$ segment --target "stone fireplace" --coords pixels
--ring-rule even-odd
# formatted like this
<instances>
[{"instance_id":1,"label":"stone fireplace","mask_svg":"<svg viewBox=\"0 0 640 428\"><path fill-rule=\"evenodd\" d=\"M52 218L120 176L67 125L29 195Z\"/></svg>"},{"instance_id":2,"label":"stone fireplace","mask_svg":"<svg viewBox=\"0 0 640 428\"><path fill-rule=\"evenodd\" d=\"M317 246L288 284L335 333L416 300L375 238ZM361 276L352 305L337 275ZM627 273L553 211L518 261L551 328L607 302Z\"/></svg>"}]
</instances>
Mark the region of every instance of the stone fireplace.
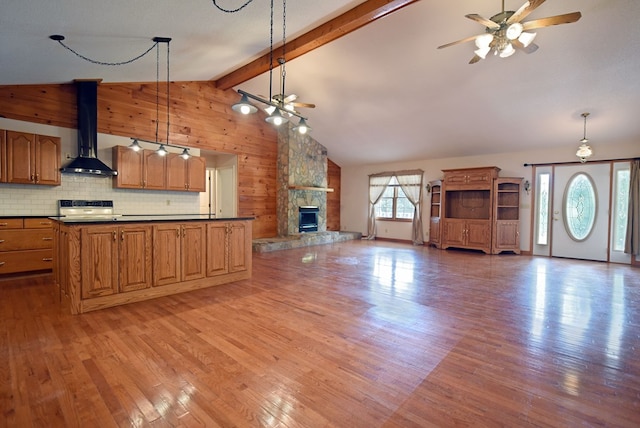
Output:
<instances>
[{"instance_id":1,"label":"stone fireplace","mask_svg":"<svg viewBox=\"0 0 640 428\"><path fill-rule=\"evenodd\" d=\"M300 207L317 207L317 232L326 231L327 200L327 149L308 135L301 135L291 129L291 125L289 124L278 131L278 144L277 181L278 185L277 198L277 224L278 236L286 236L299 234Z\"/></svg>"}]
</instances>

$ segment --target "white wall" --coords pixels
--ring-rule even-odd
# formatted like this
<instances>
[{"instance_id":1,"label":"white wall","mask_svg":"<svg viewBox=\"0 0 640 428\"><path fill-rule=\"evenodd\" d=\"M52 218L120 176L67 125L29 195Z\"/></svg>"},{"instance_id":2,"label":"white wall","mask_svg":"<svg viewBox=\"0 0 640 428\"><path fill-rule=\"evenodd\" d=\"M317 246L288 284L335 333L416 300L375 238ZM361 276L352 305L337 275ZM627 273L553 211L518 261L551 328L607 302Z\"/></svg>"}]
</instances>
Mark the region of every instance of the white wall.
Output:
<instances>
[{"instance_id":1,"label":"white wall","mask_svg":"<svg viewBox=\"0 0 640 428\"><path fill-rule=\"evenodd\" d=\"M500 176L507 177L521 177L532 182L532 167L524 167L525 162L529 164L559 162L576 162L575 152L579 142L552 150L537 150L476 156L412 161L408 162L346 167L341 167L341 230L361 232L367 235L368 197L368 175L385 171L416 169L424 170L424 184L443 177L442 169L493 166L501 167ZM594 160L640 157L640 141L618 145L599 145L595 142L591 145L595 153ZM391 222L377 222L377 237L411 241L411 223ZM528 195L523 191L521 195L521 249L529 251L530 241L532 195ZM428 205L431 197L424 189L423 214L424 240L428 241L429 215Z\"/></svg>"},{"instance_id":2,"label":"white wall","mask_svg":"<svg viewBox=\"0 0 640 428\"><path fill-rule=\"evenodd\" d=\"M21 215L36 215L51 216L57 214L57 200L62 199L80 199L113 200L115 213L124 214L193 214L199 212L199 193L164 191L114 189L112 179L110 178L71 174L61 174L62 186L49 186L10 184L0 183L0 216ZM68 164L67 154L72 158L77 157L77 131L72 129L0 118L0 129L5 129L61 137L61 166ZM98 158L112 167L112 145L128 145L132 142L129 138L103 134L98 134ZM198 149L189 149L194 156L199 154ZM155 147L150 145L150 149Z\"/></svg>"}]
</instances>

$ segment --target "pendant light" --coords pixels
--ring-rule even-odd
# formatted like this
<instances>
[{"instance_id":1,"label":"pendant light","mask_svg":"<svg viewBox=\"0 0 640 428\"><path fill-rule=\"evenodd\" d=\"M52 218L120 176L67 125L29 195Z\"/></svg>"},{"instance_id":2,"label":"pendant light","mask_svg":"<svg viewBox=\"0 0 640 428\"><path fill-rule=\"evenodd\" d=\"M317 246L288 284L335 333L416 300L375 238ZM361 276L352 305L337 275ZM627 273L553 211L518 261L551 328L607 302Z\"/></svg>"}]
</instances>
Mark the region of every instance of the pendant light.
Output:
<instances>
[{"instance_id":1,"label":"pendant light","mask_svg":"<svg viewBox=\"0 0 640 428\"><path fill-rule=\"evenodd\" d=\"M292 128L302 134L304 134L311 130L306 122L306 118L301 115L294 110L287 108L283 100L278 100L274 101L273 96L273 26L274 0L270 1L270 52L269 61L269 99L267 100L241 90L236 90L242 96L239 102L232 105L232 109L237 112L244 114L252 114L258 111L257 107L250 102L249 99L265 104L268 115L264 120L268 123L277 126L288 122L287 116L296 116L300 119L298 124ZM285 69L286 27L286 0L283 0L283 26L282 57L277 60L280 65L280 90L283 98L285 93ZM228 10L220 9L226 12ZM232 11L236 12L241 9ZM285 112L286 116L282 114Z\"/></svg>"},{"instance_id":2,"label":"pendant light","mask_svg":"<svg viewBox=\"0 0 640 428\"><path fill-rule=\"evenodd\" d=\"M593 152L591 148L588 144L588 140L586 137L586 126L587 118L590 113L586 112L581 115L584 119L584 131L583 138L580 140L581 144L577 150L576 155L582 163L585 163L589 157L593 156Z\"/></svg>"}]
</instances>

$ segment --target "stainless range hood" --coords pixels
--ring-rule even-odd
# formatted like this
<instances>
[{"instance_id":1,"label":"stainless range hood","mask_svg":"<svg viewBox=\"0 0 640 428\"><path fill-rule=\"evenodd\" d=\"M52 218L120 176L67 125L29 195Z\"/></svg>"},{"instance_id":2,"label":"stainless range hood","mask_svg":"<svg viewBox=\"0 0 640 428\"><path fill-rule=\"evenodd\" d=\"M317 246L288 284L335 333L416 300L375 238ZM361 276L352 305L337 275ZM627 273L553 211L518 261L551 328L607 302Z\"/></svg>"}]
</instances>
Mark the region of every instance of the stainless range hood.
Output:
<instances>
[{"instance_id":1,"label":"stainless range hood","mask_svg":"<svg viewBox=\"0 0 640 428\"><path fill-rule=\"evenodd\" d=\"M59 170L63 173L85 174L90 175L107 177L117 175L117 171L113 170L97 158L97 89L98 81L94 80L79 80L75 82L77 91L78 144L78 157L73 160L66 166Z\"/></svg>"}]
</instances>

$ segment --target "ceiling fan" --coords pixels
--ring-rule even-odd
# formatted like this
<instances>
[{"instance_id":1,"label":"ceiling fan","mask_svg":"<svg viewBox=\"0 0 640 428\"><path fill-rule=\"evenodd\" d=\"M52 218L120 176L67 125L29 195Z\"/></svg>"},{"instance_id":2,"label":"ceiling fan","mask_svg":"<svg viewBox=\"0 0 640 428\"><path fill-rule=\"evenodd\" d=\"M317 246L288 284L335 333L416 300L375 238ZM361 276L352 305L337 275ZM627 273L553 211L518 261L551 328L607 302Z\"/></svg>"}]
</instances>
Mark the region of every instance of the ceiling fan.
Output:
<instances>
[{"instance_id":1,"label":"ceiling fan","mask_svg":"<svg viewBox=\"0 0 640 428\"><path fill-rule=\"evenodd\" d=\"M556 25L577 22L581 17L580 11L523 22L526 17L538 7L543 4L545 0L533 0L527 1L516 11L505 11L504 0L502 0L502 11L488 19L476 14L469 14L464 16L485 26L485 33L464 38L438 47L440 49L475 40L476 47L475 54L468 64L473 64L485 58L487 54L493 50L495 55L505 58L514 54L516 48L528 53L535 52L539 47L532 42L537 34L529 31L531 30Z\"/></svg>"}]
</instances>

